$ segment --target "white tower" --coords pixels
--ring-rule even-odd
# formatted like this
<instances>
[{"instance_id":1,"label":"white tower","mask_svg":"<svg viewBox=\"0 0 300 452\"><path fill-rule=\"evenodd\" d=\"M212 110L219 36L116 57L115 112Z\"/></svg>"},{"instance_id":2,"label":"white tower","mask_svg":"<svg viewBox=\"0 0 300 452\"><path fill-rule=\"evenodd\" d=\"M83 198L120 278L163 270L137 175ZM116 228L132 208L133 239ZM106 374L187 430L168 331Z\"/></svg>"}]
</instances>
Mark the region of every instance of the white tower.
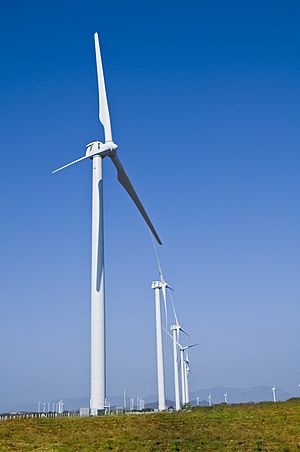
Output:
<instances>
[{"instance_id":1,"label":"white tower","mask_svg":"<svg viewBox=\"0 0 300 452\"><path fill-rule=\"evenodd\" d=\"M190 369L189 366L188 353L186 349L186 355L187 355L184 363L185 371L185 403L188 404L189 404L190 400L189 399L189 381L188 381Z\"/></svg>"},{"instance_id":2,"label":"white tower","mask_svg":"<svg viewBox=\"0 0 300 452\"><path fill-rule=\"evenodd\" d=\"M273 402L276 402L276 388L274 385L272 388Z\"/></svg>"},{"instance_id":3,"label":"white tower","mask_svg":"<svg viewBox=\"0 0 300 452\"><path fill-rule=\"evenodd\" d=\"M227 404L227 392L225 392L224 395L224 403Z\"/></svg>"},{"instance_id":4,"label":"white tower","mask_svg":"<svg viewBox=\"0 0 300 452\"><path fill-rule=\"evenodd\" d=\"M185 367L184 352L184 348L180 347L180 354L181 372L181 389L182 401L182 405L185 405L186 403L186 398L185 379Z\"/></svg>"},{"instance_id":5,"label":"white tower","mask_svg":"<svg viewBox=\"0 0 300 452\"><path fill-rule=\"evenodd\" d=\"M211 395L211 393L209 393L208 397L208 401L210 408L212 406Z\"/></svg>"},{"instance_id":6,"label":"white tower","mask_svg":"<svg viewBox=\"0 0 300 452\"><path fill-rule=\"evenodd\" d=\"M177 325L173 325L171 326L173 345L173 357L174 375L174 379L175 399L175 410L178 411L180 410L180 394L179 383L178 366L177 345L178 327Z\"/></svg>"},{"instance_id":7,"label":"white tower","mask_svg":"<svg viewBox=\"0 0 300 452\"><path fill-rule=\"evenodd\" d=\"M157 370L158 392L158 410L163 412L166 408L165 395L164 370L163 354L162 331L161 317L160 296L160 291L162 288L162 284L159 280L152 283L152 288L155 292L155 302L156 324L156 337L157 359Z\"/></svg>"}]
</instances>

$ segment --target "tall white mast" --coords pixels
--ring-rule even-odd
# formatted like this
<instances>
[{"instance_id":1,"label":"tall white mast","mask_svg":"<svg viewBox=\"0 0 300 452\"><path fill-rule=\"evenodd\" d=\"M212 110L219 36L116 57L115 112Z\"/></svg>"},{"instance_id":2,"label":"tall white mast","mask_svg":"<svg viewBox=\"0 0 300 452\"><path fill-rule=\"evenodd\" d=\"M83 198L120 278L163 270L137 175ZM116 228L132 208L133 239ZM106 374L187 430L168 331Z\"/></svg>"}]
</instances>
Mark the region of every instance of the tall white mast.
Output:
<instances>
[{"instance_id":1,"label":"tall white mast","mask_svg":"<svg viewBox=\"0 0 300 452\"><path fill-rule=\"evenodd\" d=\"M178 329L177 325L172 325L171 327L173 343L173 356L174 376L174 380L175 400L175 410L178 411L180 410L180 392L179 385L178 366L177 345L177 341Z\"/></svg>"},{"instance_id":2,"label":"tall white mast","mask_svg":"<svg viewBox=\"0 0 300 452\"><path fill-rule=\"evenodd\" d=\"M210 408L212 406L211 397L211 393L209 393L208 397L208 401Z\"/></svg>"},{"instance_id":3,"label":"tall white mast","mask_svg":"<svg viewBox=\"0 0 300 452\"><path fill-rule=\"evenodd\" d=\"M276 402L276 389L274 385L272 388L273 402Z\"/></svg>"},{"instance_id":4,"label":"tall white mast","mask_svg":"<svg viewBox=\"0 0 300 452\"><path fill-rule=\"evenodd\" d=\"M181 371L181 389L182 401L182 405L185 405L186 403L186 398L185 379L185 365L184 354L184 350L181 346L180 348L180 353Z\"/></svg>"},{"instance_id":5,"label":"tall white mast","mask_svg":"<svg viewBox=\"0 0 300 452\"><path fill-rule=\"evenodd\" d=\"M158 410L163 412L166 408L165 395L164 370L163 355L162 330L161 318L160 297L160 291L162 288L162 284L159 280L152 283L152 287L155 292L155 302L156 324L156 338L157 360L157 371L158 393Z\"/></svg>"},{"instance_id":6,"label":"tall white mast","mask_svg":"<svg viewBox=\"0 0 300 452\"><path fill-rule=\"evenodd\" d=\"M184 362L185 374L185 403L188 404L189 404L189 387L188 376L190 371L189 366L188 356L188 352L186 349L186 358Z\"/></svg>"},{"instance_id":7,"label":"tall white mast","mask_svg":"<svg viewBox=\"0 0 300 452\"><path fill-rule=\"evenodd\" d=\"M126 404L127 406L126 401L126 389L124 386L123 391L123 405L124 411L125 413L127 408Z\"/></svg>"},{"instance_id":8,"label":"tall white mast","mask_svg":"<svg viewBox=\"0 0 300 452\"><path fill-rule=\"evenodd\" d=\"M227 404L227 392L225 392L224 395L224 403Z\"/></svg>"},{"instance_id":9,"label":"tall white mast","mask_svg":"<svg viewBox=\"0 0 300 452\"><path fill-rule=\"evenodd\" d=\"M97 415L99 410L104 410L106 390L105 371L106 367L105 344L105 303L104 280L104 248L103 225L103 192L102 157L96 154L93 158L92 206L92 263L91 286L91 388L90 407L92 415Z\"/></svg>"}]
</instances>

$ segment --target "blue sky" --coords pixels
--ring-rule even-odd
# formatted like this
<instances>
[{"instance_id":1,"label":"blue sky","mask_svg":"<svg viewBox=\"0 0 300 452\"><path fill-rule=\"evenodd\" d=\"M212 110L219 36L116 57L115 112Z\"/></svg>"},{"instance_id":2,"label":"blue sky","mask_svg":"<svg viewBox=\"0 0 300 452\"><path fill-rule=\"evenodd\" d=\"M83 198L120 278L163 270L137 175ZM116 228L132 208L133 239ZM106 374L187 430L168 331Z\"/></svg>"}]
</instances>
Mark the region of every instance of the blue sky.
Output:
<instances>
[{"instance_id":1,"label":"blue sky","mask_svg":"<svg viewBox=\"0 0 300 452\"><path fill-rule=\"evenodd\" d=\"M114 136L122 160L164 243L159 252L165 274L174 289L179 319L195 340L205 343L191 352L191 390L219 385L246 387L262 384L275 385L295 394L300 380L299 355L299 142L300 84L299 33L300 5L294 1L283 2L187 1L137 1L29 2L8 2L1 6L0 31L1 148L0 185L1 217L0 306L0 406L63 397L89 396L90 241L91 229L91 164L86 161L54 176L51 170L83 155L86 143L103 137L99 123L93 32L99 31ZM125 384L128 394L142 396L156 392L154 320L154 304L151 281L158 277L150 236L135 207L117 181L110 161L104 161L107 306L108 394L118 395ZM173 395L170 346L166 344L167 393Z\"/></svg>"}]
</instances>

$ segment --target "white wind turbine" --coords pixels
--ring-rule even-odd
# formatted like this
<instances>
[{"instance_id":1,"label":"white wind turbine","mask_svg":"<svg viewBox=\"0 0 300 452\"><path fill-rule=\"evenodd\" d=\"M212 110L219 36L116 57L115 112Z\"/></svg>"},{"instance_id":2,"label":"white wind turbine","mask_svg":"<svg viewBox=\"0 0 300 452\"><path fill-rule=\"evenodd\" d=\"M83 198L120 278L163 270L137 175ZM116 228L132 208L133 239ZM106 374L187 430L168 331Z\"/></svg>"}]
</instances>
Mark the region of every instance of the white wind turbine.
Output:
<instances>
[{"instance_id":1,"label":"white wind turbine","mask_svg":"<svg viewBox=\"0 0 300 452\"><path fill-rule=\"evenodd\" d=\"M274 385L272 388L273 402L276 402L276 388Z\"/></svg>"},{"instance_id":2,"label":"white wind turbine","mask_svg":"<svg viewBox=\"0 0 300 452\"><path fill-rule=\"evenodd\" d=\"M212 405L212 399L211 401L212 397L210 392L208 396L208 401L210 408Z\"/></svg>"},{"instance_id":3,"label":"white wind turbine","mask_svg":"<svg viewBox=\"0 0 300 452\"><path fill-rule=\"evenodd\" d=\"M181 331L189 337L191 336L180 326L176 312L174 302L172 296L170 292L170 297L174 316L176 324L171 326L173 345L173 359L174 377L175 399L175 407L176 411L180 410L180 395L179 384L178 365L177 344L179 347L179 335ZM181 365L182 387L182 403L185 404L185 395L184 395L186 391L185 378L183 378L184 373L183 372L183 364ZM181 363L182 361L183 355L183 353L181 357Z\"/></svg>"},{"instance_id":4,"label":"white wind turbine","mask_svg":"<svg viewBox=\"0 0 300 452\"><path fill-rule=\"evenodd\" d=\"M161 241L151 221L133 187L130 180L117 155L117 150L118 146L113 142L108 104L107 99L102 64L98 34L95 32L94 36L96 56L99 102L99 119L104 129L105 143L98 141L92 142L86 146L86 155L54 171L56 172L85 159L92 159L93 176L92 191L92 258L91 281L91 385L90 410L92 415L96 415L105 409L106 383L105 326L105 303L104 280L104 247L103 224L103 194L102 189L103 179L102 170L103 158L110 157L117 170L117 178L121 184L128 193L137 207L157 241L161 245Z\"/></svg>"},{"instance_id":5,"label":"white wind turbine","mask_svg":"<svg viewBox=\"0 0 300 452\"><path fill-rule=\"evenodd\" d=\"M188 349L189 349L198 345L199 345L199 343L193 344L186 346L182 346L178 341L177 344L179 346L180 354L181 374L181 378L182 400L182 405L188 404L189 402L189 395L188 376L190 372L189 364Z\"/></svg>"},{"instance_id":6,"label":"white wind turbine","mask_svg":"<svg viewBox=\"0 0 300 452\"><path fill-rule=\"evenodd\" d=\"M152 235L151 236L156 256L158 267L160 279L159 281L153 281L152 286L155 292L155 308L156 330L156 342L157 364L157 376L158 398L158 410L163 412L166 408L165 385L164 370L163 346L162 333L161 311L160 300L160 290L162 290L164 303L166 327L167 327L167 316L166 293L166 289L169 287L164 278L161 267L157 251Z\"/></svg>"},{"instance_id":7,"label":"white wind turbine","mask_svg":"<svg viewBox=\"0 0 300 452\"><path fill-rule=\"evenodd\" d=\"M190 370L189 363L188 350L186 350L185 357L184 365L185 375L185 403L188 404L189 404L189 376Z\"/></svg>"},{"instance_id":8,"label":"white wind turbine","mask_svg":"<svg viewBox=\"0 0 300 452\"><path fill-rule=\"evenodd\" d=\"M164 304L166 328L163 330L172 338L173 344L173 355L174 377L175 403L175 410L180 411L180 395L178 371L178 364L177 347L179 339L179 332L181 331L190 337L182 328L179 324L171 291L169 294L176 325L171 325L172 336L167 330L168 326L167 305L167 289L173 290L168 284L165 279L162 270L157 250L152 236L151 236L156 257L160 279L160 280L152 283L152 288L155 289L156 322L157 353L157 368L158 390L158 409L161 411L166 408L165 401L164 367L163 358L162 330L161 323L160 294L159 290L162 290Z\"/></svg>"}]
</instances>

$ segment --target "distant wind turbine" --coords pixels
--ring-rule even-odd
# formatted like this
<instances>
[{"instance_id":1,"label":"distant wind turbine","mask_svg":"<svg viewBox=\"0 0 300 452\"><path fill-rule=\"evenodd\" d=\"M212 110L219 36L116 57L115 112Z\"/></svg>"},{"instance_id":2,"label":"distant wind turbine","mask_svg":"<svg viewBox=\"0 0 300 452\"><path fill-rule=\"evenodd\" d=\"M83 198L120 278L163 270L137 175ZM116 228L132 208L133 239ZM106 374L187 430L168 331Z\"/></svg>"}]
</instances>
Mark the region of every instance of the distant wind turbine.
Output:
<instances>
[{"instance_id":1,"label":"distant wind turbine","mask_svg":"<svg viewBox=\"0 0 300 452\"><path fill-rule=\"evenodd\" d=\"M273 402L276 402L276 388L274 385L272 388Z\"/></svg>"},{"instance_id":2,"label":"distant wind turbine","mask_svg":"<svg viewBox=\"0 0 300 452\"><path fill-rule=\"evenodd\" d=\"M209 393L208 397L208 401L210 408L212 405L211 397L212 399L211 393Z\"/></svg>"},{"instance_id":3,"label":"distant wind turbine","mask_svg":"<svg viewBox=\"0 0 300 452\"><path fill-rule=\"evenodd\" d=\"M103 206L103 181L102 166L104 157L109 157L116 168L118 180L130 196L159 244L161 241L132 184L117 154L118 145L113 142L110 118L105 86L98 34L94 34L98 83L99 105L99 119L104 128L105 143L98 141L91 142L86 147L86 155L53 171L59 171L85 159L92 159L93 176L92 191L92 254L91 289L91 370L90 409L91 415L96 415L105 410L106 383L105 316L104 264Z\"/></svg>"},{"instance_id":4,"label":"distant wind turbine","mask_svg":"<svg viewBox=\"0 0 300 452\"><path fill-rule=\"evenodd\" d=\"M189 349L198 345L199 345L199 343L193 344L186 346L182 346L178 341L177 344L179 346L180 354L181 373L182 405L188 404L189 402L189 393L188 376L190 372L189 362L188 351Z\"/></svg>"},{"instance_id":5,"label":"distant wind turbine","mask_svg":"<svg viewBox=\"0 0 300 452\"><path fill-rule=\"evenodd\" d=\"M160 279L160 281L153 282L152 287L156 289L160 288L162 290L165 312L166 329L164 329L167 335L170 336L173 342L173 356L174 378L175 406L176 411L180 411L180 394L178 370L178 364L177 345L179 345L179 333L181 331L190 337L188 333L180 326L176 312L175 306L171 291L174 291L168 284L165 279L162 270L156 246L152 236L151 236L157 262ZM163 368L163 354L162 339L157 342L158 381L159 393L164 393L164 379L159 369ZM167 311L167 289L169 289L169 296L171 303L175 321L175 325L171 325L170 330L171 328L172 335L168 332L167 317L168 319ZM161 329L160 308L156 305L156 325L157 337L160 336ZM185 378L182 372L182 398L185 399ZM159 291L155 292L159 297ZM182 361L182 366L184 366L184 362Z\"/></svg>"}]
</instances>

